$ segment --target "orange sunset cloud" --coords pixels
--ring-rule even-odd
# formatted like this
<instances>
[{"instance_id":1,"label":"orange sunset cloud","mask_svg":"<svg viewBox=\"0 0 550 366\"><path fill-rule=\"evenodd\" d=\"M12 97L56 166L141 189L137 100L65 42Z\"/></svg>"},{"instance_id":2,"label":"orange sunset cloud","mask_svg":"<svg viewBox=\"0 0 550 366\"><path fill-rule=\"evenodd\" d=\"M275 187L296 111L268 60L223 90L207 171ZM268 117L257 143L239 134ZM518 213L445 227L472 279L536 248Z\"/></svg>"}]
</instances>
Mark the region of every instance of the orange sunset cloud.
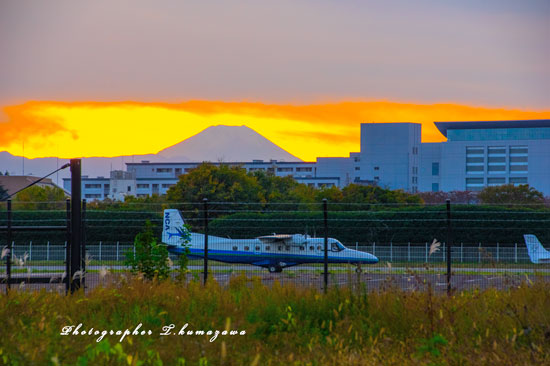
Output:
<instances>
[{"instance_id":1,"label":"orange sunset cloud","mask_svg":"<svg viewBox=\"0 0 550 366\"><path fill-rule=\"evenodd\" d=\"M413 122L422 124L422 142L438 142L444 140L432 121L538 119L550 118L550 110L534 111L501 108L477 107L454 104L418 104L383 101L365 102L344 102L327 104L289 105L246 102L194 101L177 103L112 102L78 102L32 101L23 104L4 107L5 121L0 121L0 150L6 150L15 155L21 155L24 143L24 156L31 158L53 156L65 158L78 157L131 155L155 153L195 134L212 125L245 125L253 129L292 154L306 161L312 161L319 156L347 156L350 152L359 151L360 123L373 122Z\"/></svg>"}]
</instances>

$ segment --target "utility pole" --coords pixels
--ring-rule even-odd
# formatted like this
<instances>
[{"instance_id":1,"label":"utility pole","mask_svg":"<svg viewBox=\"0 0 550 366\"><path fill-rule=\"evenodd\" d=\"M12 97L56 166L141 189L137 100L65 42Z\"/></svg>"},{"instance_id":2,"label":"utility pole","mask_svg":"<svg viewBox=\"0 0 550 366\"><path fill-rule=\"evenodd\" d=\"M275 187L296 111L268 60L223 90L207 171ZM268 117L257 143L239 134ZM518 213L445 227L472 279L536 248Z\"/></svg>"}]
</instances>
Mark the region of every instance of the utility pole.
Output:
<instances>
[{"instance_id":1,"label":"utility pole","mask_svg":"<svg viewBox=\"0 0 550 366\"><path fill-rule=\"evenodd\" d=\"M81 159L70 159L71 183L71 225L70 258L67 259L70 261L70 271L67 275L69 276L70 288L71 293L72 293L79 289L81 284L81 278L84 274L81 272L80 276L74 276L78 271L82 271L81 264L82 264L81 251L82 234L81 227L82 222L81 199Z\"/></svg>"}]
</instances>

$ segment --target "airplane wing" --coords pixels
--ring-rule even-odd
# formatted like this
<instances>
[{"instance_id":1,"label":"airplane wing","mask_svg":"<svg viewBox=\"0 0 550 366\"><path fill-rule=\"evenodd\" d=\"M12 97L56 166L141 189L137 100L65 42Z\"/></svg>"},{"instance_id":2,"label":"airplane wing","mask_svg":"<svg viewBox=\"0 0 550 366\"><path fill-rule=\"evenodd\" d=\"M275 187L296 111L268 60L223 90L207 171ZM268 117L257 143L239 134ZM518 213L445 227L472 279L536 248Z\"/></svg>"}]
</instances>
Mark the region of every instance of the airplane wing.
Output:
<instances>
[{"instance_id":1,"label":"airplane wing","mask_svg":"<svg viewBox=\"0 0 550 366\"><path fill-rule=\"evenodd\" d=\"M307 242L307 238L305 235L299 234L290 235L286 234L279 235L273 234L274 235L263 236L256 238L263 243L280 243L286 245L291 245L296 246L303 245Z\"/></svg>"},{"instance_id":2,"label":"airplane wing","mask_svg":"<svg viewBox=\"0 0 550 366\"><path fill-rule=\"evenodd\" d=\"M292 235L277 235L273 234L275 235L270 235L258 237L257 239L261 241L263 243L278 243L289 244L292 240Z\"/></svg>"}]
</instances>

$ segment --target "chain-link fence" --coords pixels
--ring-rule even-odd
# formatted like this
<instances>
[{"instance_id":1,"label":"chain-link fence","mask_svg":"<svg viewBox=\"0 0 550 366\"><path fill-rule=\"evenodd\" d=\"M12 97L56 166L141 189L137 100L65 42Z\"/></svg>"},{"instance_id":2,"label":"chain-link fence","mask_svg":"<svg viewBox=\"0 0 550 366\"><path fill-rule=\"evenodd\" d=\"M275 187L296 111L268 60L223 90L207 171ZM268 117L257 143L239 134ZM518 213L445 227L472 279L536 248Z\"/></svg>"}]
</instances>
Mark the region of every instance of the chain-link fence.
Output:
<instances>
[{"instance_id":1,"label":"chain-link fence","mask_svg":"<svg viewBox=\"0 0 550 366\"><path fill-rule=\"evenodd\" d=\"M525 281L546 281L550 279L550 255L542 248L550 246L550 210L520 206L496 206L452 205L450 222L446 206L395 205L367 204L280 203L274 204L201 202L181 204L130 204L88 208L85 215L83 240L85 269L76 275L83 277L85 288L90 289L129 271L127 260L135 255L134 237L143 230L147 221L154 225L154 237L160 242L167 242L174 276L178 273L178 253L188 248L189 260L183 281L204 281L206 266L209 280L214 280L225 286L232 280L244 278L272 285L276 283L291 283L298 286L363 286L372 290L394 287L410 290L420 290L429 287L439 290L461 290L492 287L503 288ZM11 214L11 253L7 240L8 214L7 205L0 206L0 241L3 265L0 269L0 286L7 287L7 260L11 263L9 276L17 281L12 286L66 290L67 233L61 231L35 230L17 230L23 227L60 226L67 222L67 214L64 203L32 203L18 204L14 202ZM178 234L179 222L175 226L166 222L165 209L177 209L191 234ZM208 247L208 262L204 261L206 240ZM530 251L525 241L530 241Z\"/></svg>"}]
</instances>

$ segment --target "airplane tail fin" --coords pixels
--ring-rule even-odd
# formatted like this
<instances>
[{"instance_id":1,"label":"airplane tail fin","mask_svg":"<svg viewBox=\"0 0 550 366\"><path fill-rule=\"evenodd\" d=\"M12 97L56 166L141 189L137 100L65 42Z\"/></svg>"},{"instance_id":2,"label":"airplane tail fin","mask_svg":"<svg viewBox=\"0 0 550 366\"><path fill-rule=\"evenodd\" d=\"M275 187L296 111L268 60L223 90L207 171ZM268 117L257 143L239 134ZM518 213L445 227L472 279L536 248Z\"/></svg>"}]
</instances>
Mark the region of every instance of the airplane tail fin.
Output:
<instances>
[{"instance_id":1,"label":"airplane tail fin","mask_svg":"<svg viewBox=\"0 0 550 366\"><path fill-rule=\"evenodd\" d=\"M530 258L533 263L539 263L540 257L548 258L550 257L550 253L544 248L536 236L527 233L524 237L528 252Z\"/></svg>"},{"instance_id":2,"label":"airplane tail fin","mask_svg":"<svg viewBox=\"0 0 550 366\"><path fill-rule=\"evenodd\" d=\"M169 245L179 245L183 239L187 239L189 232L184 226L184 221L179 210L175 209L165 209L163 217L163 223L162 242Z\"/></svg>"}]
</instances>

